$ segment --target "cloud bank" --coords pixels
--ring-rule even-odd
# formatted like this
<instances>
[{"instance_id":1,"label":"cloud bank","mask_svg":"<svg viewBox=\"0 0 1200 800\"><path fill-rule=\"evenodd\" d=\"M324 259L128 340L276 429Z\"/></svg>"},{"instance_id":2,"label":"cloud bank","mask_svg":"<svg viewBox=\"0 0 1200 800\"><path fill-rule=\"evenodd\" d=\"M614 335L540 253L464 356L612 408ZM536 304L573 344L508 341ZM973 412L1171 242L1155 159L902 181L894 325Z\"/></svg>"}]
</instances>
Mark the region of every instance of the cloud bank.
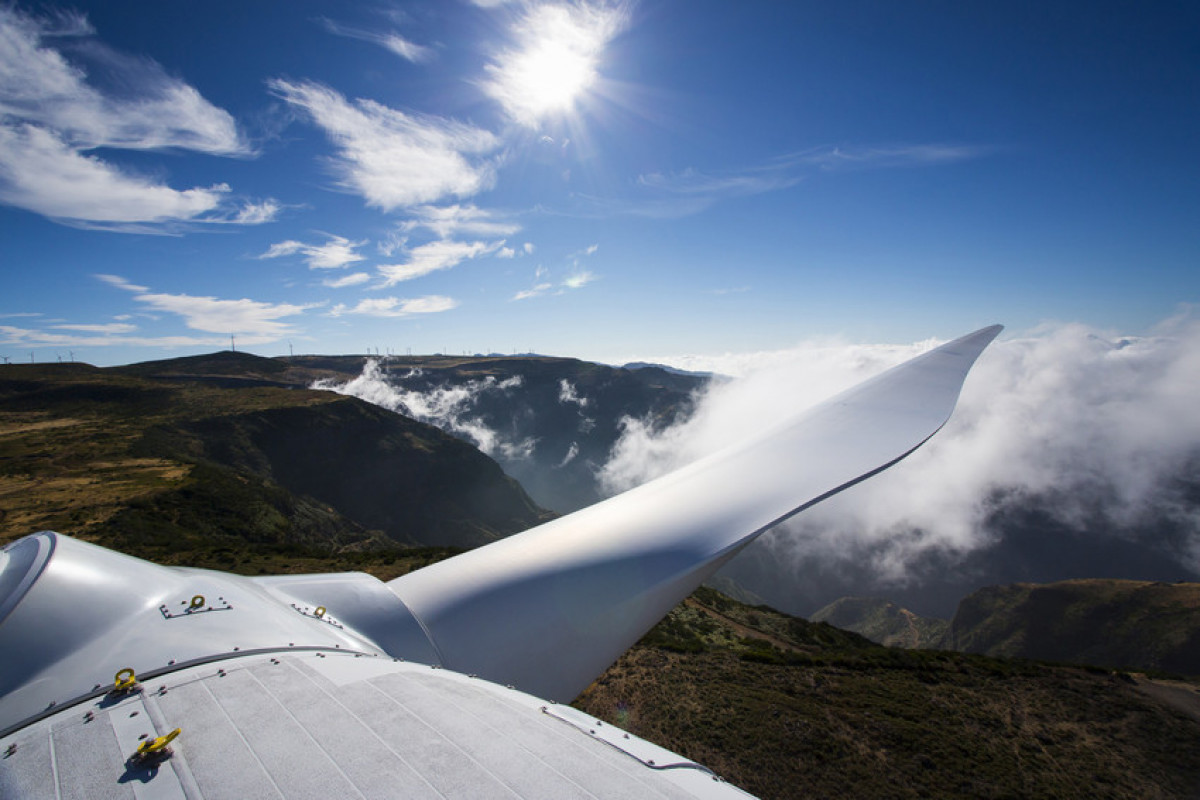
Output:
<instances>
[{"instance_id":1,"label":"cloud bank","mask_svg":"<svg viewBox=\"0 0 1200 800\"><path fill-rule=\"evenodd\" d=\"M998 504L1052 498L1056 520L1080 532L1099 525L1132 538L1155 536L1146 520L1168 520L1185 534L1179 542L1145 541L1190 569L1200 568L1200 510L1179 481L1194 472L1200 456L1200 405L1194 398L1200 368L1200 322L1186 317L1164 323L1153 337L1117 337L1079 325L1057 325L991 345L970 374L951 422L931 441L899 465L800 515L765 539L778 560L792 565L866 559L879 582L904 583L916 561L934 554L952 562L993 543L985 520ZM874 347L809 344L788 352L702 362L695 359L676 364L686 368L741 367L745 373L737 380L716 383L701 397L696 413L684 423L660 430L643 420L625 420L624 432L599 476L610 493L633 486L756 433L798 409L809 405L932 346L930 341L907 347Z\"/></svg>"}]
</instances>

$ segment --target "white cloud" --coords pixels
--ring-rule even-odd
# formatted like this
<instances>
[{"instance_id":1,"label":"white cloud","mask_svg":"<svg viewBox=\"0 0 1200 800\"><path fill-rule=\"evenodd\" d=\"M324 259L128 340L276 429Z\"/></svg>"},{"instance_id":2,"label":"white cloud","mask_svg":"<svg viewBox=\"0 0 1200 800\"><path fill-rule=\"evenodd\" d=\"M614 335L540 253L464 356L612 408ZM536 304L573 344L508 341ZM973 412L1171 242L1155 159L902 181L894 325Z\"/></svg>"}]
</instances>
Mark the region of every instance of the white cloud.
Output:
<instances>
[{"instance_id":1,"label":"white cloud","mask_svg":"<svg viewBox=\"0 0 1200 800\"><path fill-rule=\"evenodd\" d=\"M566 379L561 379L560 382L559 402L565 404L573 404L577 406L581 409L586 408L589 403L587 398L579 396L575 386Z\"/></svg>"},{"instance_id":2,"label":"white cloud","mask_svg":"<svg viewBox=\"0 0 1200 800\"><path fill-rule=\"evenodd\" d=\"M536 448L536 439L508 440L501 432L489 427L481 416L475 413L477 399L486 394L505 393L523 386L523 378L519 375L503 381L490 377L455 385L445 384L422 391L405 388L404 381L410 377L419 377L421 373L417 369L405 377L385 376L377 359L368 359L360 376L344 384L333 381L318 381L309 388L332 391L355 397L438 427L456 436L469 440L485 453L509 459L531 458Z\"/></svg>"},{"instance_id":3,"label":"white cloud","mask_svg":"<svg viewBox=\"0 0 1200 800\"><path fill-rule=\"evenodd\" d=\"M432 295L418 298L404 299L394 297L365 299L352 307L340 303L329 312L333 316L351 314L378 317L404 317L420 314L437 313L452 310L458 306L458 302L451 297Z\"/></svg>"},{"instance_id":4,"label":"white cloud","mask_svg":"<svg viewBox=\"0 0 1200 800\"><path fill-rule=\"evenodd\" d=\"M316 305L273 304L247 299L229 300L180 294L148 294L137 295L134 299L154 310L182 316L188 328L214 333L253 334L277 338L295 332L291 325L277 321L281 318L298 315Z\"/></svg>"},{"instance_id":5,"label":"white cloud","mask_svg":"<svg viewBox=\"0 0 1200 800\"><path fill-rule=\"evenodd\" d=\"M230 115L207 101L194 88L165 74L155 62L121 55L91 38L92 31L82 16L60 15L53 20L35 18L9 6L0 7L0 202L78 226L136 232L165 232L165 227L177 223L257 224L273 219L278 210L272 200L231 208L226 184L177 190L156 179L138 175L88 152L100 147L129 150L183 149L216 155L248 156L251 152ZM88 64L95 64L119 90L101 91L89 83Z\"/></svg>"},{"instance_id":6,"label":"white cloud","mask_svg":"<svg viewBox=\"0 0 1200 800\"><path fill-rule=\"evenodd\" d=\"M414 43L397 33L393 32L380 32L348 26L325 19L324 26L333 34L376 44L413 63L422 63L431 59L435 53L432 48Z\"/></svg>"},{"instance_id":7,"label":"white cloud","mask_svg":"<svg viewBox=\"0 0 1200 800\"><path fill-rule=\"evenodd\" d=\"M38 19L9 6L0 7L0 114L56 131L58 136L76 150L103 147L139 150L177 148L222 155L245 155L250 152L230 114L208 102L193 87L166 75L159 65L146 59L126 57L89 38L87 48L75 48L76 61L69 60L62 50L48 46L47 38L64 42L93 33L82 17L66 17L71 23L65 31L57 21ZM111 76L110 84L125 87L128 97L105 93L90 85L82 60L85 56Z\"/></svg>"},{"instance_id":8,"label":"white cloud","mask_svg":"<svg viewBox=\"0 0 1200 800\"><path fill-rule=\"evenodd\" d=\"M192 336L132 336L116 333L101 333L90 335L68 334L0 325L0 344L28 347L100 347L125 346L175 348L184 347L222 347L229 343L227 336L198 337ZM263 344L278 340L276 336L243 336L238 340L242 345Z\"/></svg>"},{"instance_id":9,"label":"white cloud","mask_svg":"<svg viewBox=\"0 0 1200 800\"><path fill-rule=\"evenodd\" d=\"M399 229L405 233L418 229L427 229L440 239L450 239L459 236L490 237L511 235L520 231L520 225L496 219L494 212L480 209L472 204L464 205L455 204L447 206L423 206L410 210L413 217L400 225Z\"/></svg>"},{"instance_id":10,"label":"white cloud","mask_svg":"<svg viewBox=\"0 0 1200 800\"><path fill-rule=\"evenodd\" d=\"M515 300L522 300L540 296L548 292L553 289L553 283L539 283L530 289L517 292L512 299Z\"/></svg>"},{"instance_id":11,"label":"white cloud","mask_svg":"<svg viewBox=\"0 0 1200 800\"><path fill-rule=\"evenodd\" d=\"M94 277L101 281L119 289L136 293L144 293L149 291L148 287L138 285L128 282L124 277L108 274L96 274Z\"/></svg>"},{"instance_id":12,"label":"white cloud","mask_svg":"<svg viewBox=\"0 0 1200 800\"><path fill-rule=\"evenodd\" d=\"M564 280L562 285L568 289L578 289L587 285L598 278L595 274L586 270L582 270L569 276Z\"/></svg>"},{"instance_id":13,"label":"white cloud","mask_svg":"<svg viewBox=\"0 0 1200 800\"><path fill-rule=\"evenodd\" d=\"M130 333L137 329L137 326L129 323L108 323L104 324L57 324L49 326L54 329L75 331L87 333L116 334Z\"/></svg>"},{"instance_id":14,"label":"white cloud","mask_svg":"<svg viewBox=\"0 0 1200 800\"><path fill-rule=\"evenodd\" d=\"M259 202L247 202L227 221L235 224L256 225L274 221L278 218L281 208L275 200L266 200ZM207 220L216 222L221 220Z\"/></svg>"},{"instance_id":15,"label":"white cloud","mask_svg":"<svg viewBox=\"0 0 1200 800\"><path fill-rule=\"evenodd\" d=\"M532 254L535 250L535 246L530 242L526 242L523 246L523 250L526 255Z\"/></svg>"},{"instance_id":16,"label":"white cloud","mask_svg":"<svg viewBox=\"0 0 1200 800\"><path fill-rule=\"evenodd\" d=\"M0 201L56 219L104 223L157 223L173 221L201 221L204 215L217 209L230 188L223 184L179 191L153 181L124 173L97 157L85 155L67 145L54 132L31 125L0 125Z\"/></svg>"},{"instance_id":17,"label":"white cloud","mask_svg":"<svg viewBox=\"0 0 1200 800\"><path fill-rule=\"evenodd\" d=\"M381 265L376 268L383 279L382 287L391 286L399 282L420 277L436 271L452 268L465 260L487 254L499 248L503 242L486 243L480 241L464 242L442 240L429 243L410 249L408 261L399 264Z\"/></svg>"},{"instance_id":18,"label":"white cloud","mask_svg":"<svg viewBox=\"0 0 1200 800\"><path fill-rule=\"evenodd\" d=\"M313 245L294 240L288 240L272 244L267 251L258 256L259 259L269 259L298 254L303 255L310 269L340 269L356 262L364 260L364 256L354 251L366 243L365 241L355 242L337 235L331 235L323 245Z\"/></svg>"},{"instance_id":19,"label":"white cloud","mask_svg":"<svg viewBox=\"0 0 1200 800\"><path fill-rule=\"evenodd\" d=\"M370 274L360 272L347 275L337 279L328 279L322 282L324 286L332 288L344 288L365 283L370 280Z\"/></svg>"},{"instance_id":20,"label":"white cloud","mask_svg":"<svg viewBox=\"0 0 1200 800\"><path fill-rule=\"evenodd\" d=\"M516 251L510 247L505 246L499 249L496 254L497 258L506 259L513 259L516 255Z\"/></svg>"},{"instance_id":21,"label":"white cloud","mask_svg":"<svg viewBox=\"0 0 1200 800\"><path fill-rule=\"evenodd\" d=\"M449 197L468 197L491 186L495 178L494 165L481 157L499 148L499 140L490 132L445 118L404 113L364 98L350 103L341 94L318 83L271 80L270 87L279 97L307 114L315 124L321 127L339 150L334 165L343 188L363 196L368 205L389 211L397 208L437 202Z\"/></svg>"},{"instance_id":22,"label":"white cloud","mask_svg":"<svg viewBox=\"0 0 1200 800\"><path fill-rule=\"evenodd\" d=\"M598 78L598 66L605 47L628 24L628 14L623 4L577 2L568 4L529 4L515 21L512 30L515 47L502 51L485 68L489 78L483 85L484 91L500 104L509 117L519 124L534 128L548 115L569 110L577 98L589 89Z\"/></svg>"}]
</instances>

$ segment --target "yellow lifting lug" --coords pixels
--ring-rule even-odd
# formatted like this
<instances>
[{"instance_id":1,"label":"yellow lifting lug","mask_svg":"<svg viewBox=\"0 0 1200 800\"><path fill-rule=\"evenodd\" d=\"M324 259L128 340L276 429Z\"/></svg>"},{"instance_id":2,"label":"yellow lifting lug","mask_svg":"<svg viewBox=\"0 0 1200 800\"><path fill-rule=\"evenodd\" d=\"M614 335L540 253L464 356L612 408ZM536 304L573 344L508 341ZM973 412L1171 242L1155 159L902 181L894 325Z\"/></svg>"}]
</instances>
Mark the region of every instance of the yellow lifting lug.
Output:
<instances>
[{"instance_id":1,"label":"yellow lifting lug","mask_svg":"<svg viewBox=\"0 0 1200 800\"><path fill-rule=\"evenodd\" d=\"M319 619L323 618L326 612L326 608L324 606L320 606L315 609L314 616Z\"/></svg>"},{"instance_id":2,"label":"yellow lifting lug","mask_svg":"<svg viewBox=\"0 0 1200 800\"><path fill-rule=\"evenodd\" d=\"M206 604L206 600L203 595L197 594L191 600L188 611L197 611L204 608Z\"/></svg>"},{"instance_id":3,"label":"yellow lifting lug","mask_svg":"<svg viewBox=\"0 0 1200 800\"><path fill-rule=\"evenodd\" d=\"M171 754L168 746L181 732L181 728L177 728L167 734L153 739L147 739L140 742L132 758L141 761L152 759L161 756L167 757Z\"/></svg>"},{"instance_id":4,"label":"yellow lifting lug","mask_svg":"<svg viewBox=\"0 0 1200 800\"><path fill-rule=\"evenodd\" d=\"M113 692L122 693L132 691L137 688L138 684L134 669L129 667L119 670L115 675Z\"/></svg>"}]
</instances>

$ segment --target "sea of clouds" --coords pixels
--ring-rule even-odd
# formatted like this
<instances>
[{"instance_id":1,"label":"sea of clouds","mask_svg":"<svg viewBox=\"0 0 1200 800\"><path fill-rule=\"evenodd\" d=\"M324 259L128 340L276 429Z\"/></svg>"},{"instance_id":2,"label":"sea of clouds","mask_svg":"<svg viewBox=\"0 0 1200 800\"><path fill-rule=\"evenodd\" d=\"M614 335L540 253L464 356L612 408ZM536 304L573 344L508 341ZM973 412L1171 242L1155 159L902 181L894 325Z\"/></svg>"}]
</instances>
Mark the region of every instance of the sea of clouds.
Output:
<instances>
[{"instance_id":1,"label":"sea of clouds","mask_svg":"<svg viewBox=\"0 0 1200 800\"><path fill-rule=\"evenodd\" d=\"M1200 464L1200 322L1186 315L1166 321L1147 337L1121 337L1076 324L1050 325L997 340L984 352L968 378L952 419L936 437L899 465L815 507L765 537L764 545L780 563L813 564L853 560L861 570L864 558L880 586L910 580L910 566L936 552L944 565L994 543L985 519L999 501L1019 503L1022 498L1055 499L1051 511L1066 526L1083 530L1098 520L1129 537L1154 537L1156 524L1169 519L1172 530L1185 532L1180 542L1147 542L1193 570L1200 569L1200 501L1188 495L1187 478L1194 494ZM695 415L678 425L657 431L639 420L629 420L600 477L611 492L627 488L757 433L793 413L937 344L930 340L907 347L846 345L816 341L775 353L677 361L674 366L739 375L734 381L713 383L701 398Z\"/></svg>"}]
</instances>

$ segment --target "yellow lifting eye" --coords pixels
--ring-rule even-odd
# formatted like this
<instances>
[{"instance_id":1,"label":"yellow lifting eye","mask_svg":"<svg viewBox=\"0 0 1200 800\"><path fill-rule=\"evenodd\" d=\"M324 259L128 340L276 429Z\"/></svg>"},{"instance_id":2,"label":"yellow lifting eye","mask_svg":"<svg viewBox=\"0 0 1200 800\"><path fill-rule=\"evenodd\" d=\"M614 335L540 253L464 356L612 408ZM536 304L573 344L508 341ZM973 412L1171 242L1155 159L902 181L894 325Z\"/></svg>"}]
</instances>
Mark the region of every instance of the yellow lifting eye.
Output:
<instances>
[{"instance_id":1,"label":"yellow lifting eye","mask_svg":"<svg viewBox=\"0 0 1200 800\"><path fill-rule=\"evenodd\" d=\"M206 603L205 596L197 594L192 598L189 606L189 610L198 610L204 607Z\"/></svg>"},{"instance_id":2,"label":"yellow lifting eye","mask_svg":"<svg viewBox=\"0 0 1200 800\"><path fill-rule=\"evenodd\" d=\"M159 753L165 749L169 743L175 739L181 732L181 728L177 728L167 734L153 739L144 740L140 743L135 752L135 756L140 757L148 757Z\"/></svg>"},{"instance_id":3,"label":"yellow lifting eye","mask_svg":"<svg viewBox=\"0 0 1200 800\"><path fill-rule=\"evenodd\" d=\"M137 685L135 671L131 668L124 668L115 673L115 691L122 692L130 689Z\"/></svg>"},{"instance_id":4,"label":"yellow lifting eye","mask_svg":"<svg viewBox=\"0 0 1200 800\"><path fill-rule=\"evenodd\" d=\"M323 617L326 612L326 608L323 606L318 606L314 612L314 616L319 619Z\"/></svg>"}]
</instances>

